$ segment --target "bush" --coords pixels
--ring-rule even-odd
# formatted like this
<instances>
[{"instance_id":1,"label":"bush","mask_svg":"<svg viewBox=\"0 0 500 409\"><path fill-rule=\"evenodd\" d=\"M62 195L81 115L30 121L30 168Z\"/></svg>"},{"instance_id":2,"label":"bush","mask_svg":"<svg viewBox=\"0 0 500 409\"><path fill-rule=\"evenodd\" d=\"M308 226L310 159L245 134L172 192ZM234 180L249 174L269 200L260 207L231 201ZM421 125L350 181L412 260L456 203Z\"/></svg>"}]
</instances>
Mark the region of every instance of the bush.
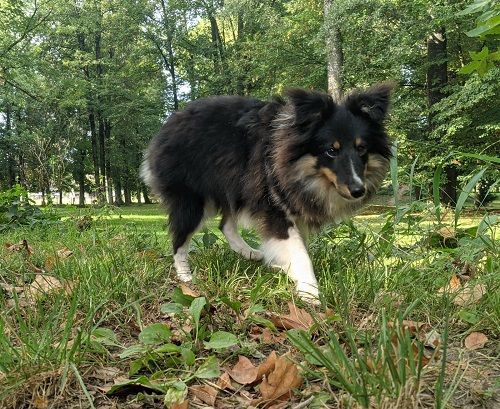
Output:
<instances>
[{"instance_id":1,"label":"bush","mask_svg":"<svg viewBox=\"0 0 500 409\"><path fill-rule=\"evenodd\" d=\"M33 201L29 199L27 190L19 185L17 185L6 191L0 193L0 232L21 226L26 226L33 227L42 224L52 224L60 218L53 213L48 211L43 211L38 207L33 205Z\"/></svg>"}]
</instances>

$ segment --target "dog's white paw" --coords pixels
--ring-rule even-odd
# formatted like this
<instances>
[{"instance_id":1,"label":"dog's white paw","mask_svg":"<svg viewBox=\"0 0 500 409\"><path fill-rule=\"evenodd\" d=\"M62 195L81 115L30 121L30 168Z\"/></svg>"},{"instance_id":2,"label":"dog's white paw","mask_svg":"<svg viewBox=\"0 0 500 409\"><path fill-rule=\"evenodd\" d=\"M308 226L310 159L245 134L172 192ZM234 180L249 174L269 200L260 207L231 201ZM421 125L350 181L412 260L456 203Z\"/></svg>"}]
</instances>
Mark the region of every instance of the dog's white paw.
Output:
<instances>
[{"instance_id":1,"label":"dog's white paw","mask_svg":"<svg viewBox=\"0 0 500 409\"><path fill-rule=\"evenodd\" d=\"M242 252L241 253L243 257L249 260L255 261L259 261L263 259L264 257L263 251L252 249L251 250Z\"/></svg>"},{"instance_id":2,"label":"dog's white paw","mask_svg":"<svg viewBox=\"0 0 500 409\"><path fill-rule=\"evenodd\" d=\"M179 281L184 282L191 282L193 278L191 273L189 272L183 271L185 272L176 272L176 275Z\"/></svg>"},{"instance_id":3,"label":"dog's white paw","mask_svg":"<svg viewBox=\"0 0 500 409\"><path fill-rule=\"evenodd\" d=\"M312 284L307 282L298 282L296 288L298 294L300 298L310 304L316 305L320 305L319 295L319 291L316 283Z\"/></svg>"}]
</instances>

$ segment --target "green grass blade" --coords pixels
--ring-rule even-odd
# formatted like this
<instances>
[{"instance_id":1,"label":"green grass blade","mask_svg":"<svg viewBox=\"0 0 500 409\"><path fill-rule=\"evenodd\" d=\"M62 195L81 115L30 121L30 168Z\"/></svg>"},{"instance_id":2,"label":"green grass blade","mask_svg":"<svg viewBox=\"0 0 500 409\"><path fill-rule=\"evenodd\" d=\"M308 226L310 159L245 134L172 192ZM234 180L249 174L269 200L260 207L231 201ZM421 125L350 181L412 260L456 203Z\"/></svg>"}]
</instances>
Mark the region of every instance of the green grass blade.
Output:
<instances>
[{"instance_id":1,"label":"green grass blade","mask_svg":"<svg viewBox=\"0 0 500 409\"><path fill-rule=\"evenodd\" d=\"M459 196L455 209L454 223L455 229L457 228L458 220L460 216L463 207L467 199L470 195L476 184L486 171L486 168L483 168L472 177L466 185Z\"/></svg>"}]
</instances>

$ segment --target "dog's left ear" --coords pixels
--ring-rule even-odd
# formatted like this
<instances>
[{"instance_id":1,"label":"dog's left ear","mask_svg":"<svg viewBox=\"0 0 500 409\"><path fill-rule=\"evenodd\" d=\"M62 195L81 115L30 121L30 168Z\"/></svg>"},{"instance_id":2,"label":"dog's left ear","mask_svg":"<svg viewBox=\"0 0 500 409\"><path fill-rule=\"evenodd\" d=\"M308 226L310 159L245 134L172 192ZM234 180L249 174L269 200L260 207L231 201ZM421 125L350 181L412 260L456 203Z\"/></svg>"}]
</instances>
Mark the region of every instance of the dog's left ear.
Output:
<instances>
[{"instance_id":1,"label":"dog's left ear","mask_svg":"<svg viewBox=\"0 0 500 409\"><path fill-rule=\"evenodd\" d=\"M298 88L294 88L286 91L286 95L294 108L295 114L295 124L303 126L308 125L313 122L324 119L333 113L334 109L334 104L332 98L327 94L314 91L309 91Z\"/></svg>"},{"instance_id":2,"label":"dog's left ear","mask_svg":"<svg viewBox=\"0 0 500 409\"><path fill-rule=\"evenodd\" d=\"M377 84L365 90L355 90L346 98L346 106L353 114L364 116L377 123L382 123L384 120L388 111L391 93L395 86L395 84L391 82L386 82Z\"/></svg>"}]
</instances>

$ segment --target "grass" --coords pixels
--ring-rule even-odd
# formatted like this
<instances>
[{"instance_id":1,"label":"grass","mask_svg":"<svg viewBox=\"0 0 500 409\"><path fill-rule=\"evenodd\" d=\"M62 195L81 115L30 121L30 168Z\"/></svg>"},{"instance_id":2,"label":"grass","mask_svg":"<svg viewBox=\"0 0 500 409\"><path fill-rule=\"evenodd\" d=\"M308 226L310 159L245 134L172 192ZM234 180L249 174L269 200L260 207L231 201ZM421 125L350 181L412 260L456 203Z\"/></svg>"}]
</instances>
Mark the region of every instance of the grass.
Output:
<instances>
[{"instance_id":1,"label":"grass","mask_svg":"<svg viewBox=\"0 0 500 409\"><path fill-rule=\"evenodd\" d=\"M373 207L344 225L326 229L309 244L322 295L322 307L314 310L294 298L293 287L286 276L260 264L244 260L230 250L213 222L195 237L190 258L195 274L196 300L177 289L163 211L157 205L99 209L55 208L63 221L34 229L20 228L4 234L1 242L18 243L25 239L34 251L0 249L0 407L149 407L162 407L187 393L186 386L208 381L222 366L231 367L242 354L260 363L272 350L292 352L292 358L301 368L304 379L290 406L310 398L311 407L494 407L498 402L498 337L500 326L499 263L496 225L486 226L484 231L474 231L485 215L480 212L463 212L453 238L446 228L453 230L454 214L446 214L438 225L431 204L420 202L403 213L387 207L382 214ZM266 344L251 337L254 328L275 327L269 320L271 313L283 314L289 300L310 312L318 321L312 330L275 331L286 339L281 343ZM482 284L486 294L465 305L456 305L453 293L438 293L456 275L465 283ZM38 276L58 278L57 289L49 288L30 298L26 296ZM473 331L485 333L490 342L476 351L463 348L465 337ZM220 391L218 407L238 407L241 395ZM440 345L434 349L425 347L421 336L433 329L440 335ZM406 329L403 320L426 324L422 334ZM211 349L206 345L217 332L225 347ZM242 232L249 243L258 240L251 230ZM68 257L58 256L58 251L67 248L74 253ZM115 379L122 379L122 385L110 391ZM259 388L242 388L252 395ZM319 314L328 309L327 320Z\"/></svg>"}]
</instances>

